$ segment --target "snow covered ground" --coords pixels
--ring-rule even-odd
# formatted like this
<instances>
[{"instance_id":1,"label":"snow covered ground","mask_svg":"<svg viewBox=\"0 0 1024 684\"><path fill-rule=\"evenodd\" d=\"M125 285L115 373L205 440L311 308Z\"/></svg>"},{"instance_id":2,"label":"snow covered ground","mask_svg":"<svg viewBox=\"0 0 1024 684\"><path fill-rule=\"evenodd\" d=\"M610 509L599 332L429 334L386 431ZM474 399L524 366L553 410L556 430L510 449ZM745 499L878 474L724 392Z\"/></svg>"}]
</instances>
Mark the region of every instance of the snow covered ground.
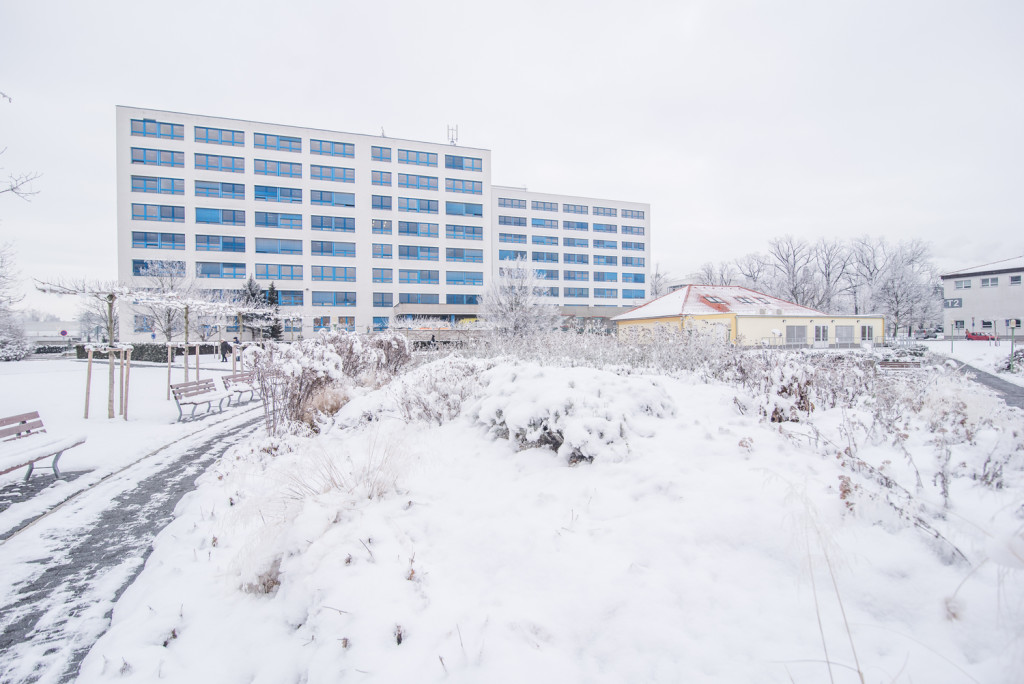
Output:
<instances>
[{"instance_id":1,"label":"snow covered ground","mask_svg":"<svg viewBox=\"0 0 1024 684\"><path fill-rule=\"evenodd\" d=\"M251 439L216 464L179 506L176 520L159 536L145 569L115 607L112 625L84 661L79 681L327 682L346 681L790 682L857 681L910 682L1014 682L1024 667L1024 499L1022 414L942 364L877 384L886 391L868 396L864 367L849 366L831 387L796 360L739 383L702 382L687 373L659 374L541 366L527 362L448 359L425 365L374 392L358 393L318 435ZM799 421L768 422L781 403L781 414Z\"/></svg>"},{"instance_id":2,"label":"snow covered ground","mask_svg":"<svg viewBox=\"0 0 1024 684\"><path fill-rule=\"evenodd\" d=\"M977 340L957 340L952 343L948 340L937 340L921 341L931 352L952 358L986 372L996 374L999 378L1020 386L1024 386L1024 368L1017 368L1015 373L1003 372L1004 367L1011 352L1011 339L1002 339L989 341ZM1024 335L1015 341L1014 350L1024 349Z\"/></svg>"},{"instance_id":3,"label":"snow covered ground","mask_svg":"<svg viewBox=\"0 0 1024 684\"><path fill-rule=\"evenodd\" d=\"M0 511L0 535L11 529L24 520L45 511L75 491L85 488L156 449L201 429L206 423L177 423L178 412L173 400L166 400L167 368L156 364L133 364L130 377L128 421L107 418L107 365L94 362L89 419L84 418L87 364L83 361L37 358L16 362L0 363L0 417L38 411L48 432L56 436L81 435L86 437L86 442L65 452L60 461L60 471L80 476L72 481L56 481L30 501ZM221 363L213 357L204 357L200 377L231 371L231 362ZM37 463L34 478L52 477L49 459ZM0 485L18 480L25 475L23 469L0 476ZM172 382L183 382L183 372L179 365L173 372ZM227 413L238 412L233 406ZM190 369L190 378L194 379L194 371Z\"/></svg>"}]
</instances>

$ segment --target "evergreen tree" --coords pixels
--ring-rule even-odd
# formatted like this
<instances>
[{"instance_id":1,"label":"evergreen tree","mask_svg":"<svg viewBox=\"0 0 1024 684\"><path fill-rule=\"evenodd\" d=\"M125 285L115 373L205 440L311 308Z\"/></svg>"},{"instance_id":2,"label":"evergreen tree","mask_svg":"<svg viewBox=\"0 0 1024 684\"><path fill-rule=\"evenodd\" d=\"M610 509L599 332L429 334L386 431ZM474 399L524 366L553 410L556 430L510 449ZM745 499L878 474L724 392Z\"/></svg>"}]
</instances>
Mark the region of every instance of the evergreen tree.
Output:
<instances>
[{"instance_id":1,"label":"evergreen tree","mask_svg":"<svg viewBox=\"0 0 1024 684\"><path fill-rule=\"evenodd\" d=\"M265 305L266 301L260 286L256 281L252 275L250 275L240 292L240 303L247 307L259 308ZM253 339L257 339L257 328L254 324L259 315L252 313L246 313L241 316L243 330L248 328L251 334Z\"/></svg>"},{"instance_id":2,"label":"evergreen tree","mask_svg":"<svg viewBox=\"0 0 1024 684\"><path fill-rule=\"evenodd\" d=\"M273 340L278 341L283 338L283 327L280 319L279 308L279 295L274 283L271 282L266 292L266 302L270 308L270 314L272 321L271 327L269 329L269 337Z\"/></svg>"}]
</instances>

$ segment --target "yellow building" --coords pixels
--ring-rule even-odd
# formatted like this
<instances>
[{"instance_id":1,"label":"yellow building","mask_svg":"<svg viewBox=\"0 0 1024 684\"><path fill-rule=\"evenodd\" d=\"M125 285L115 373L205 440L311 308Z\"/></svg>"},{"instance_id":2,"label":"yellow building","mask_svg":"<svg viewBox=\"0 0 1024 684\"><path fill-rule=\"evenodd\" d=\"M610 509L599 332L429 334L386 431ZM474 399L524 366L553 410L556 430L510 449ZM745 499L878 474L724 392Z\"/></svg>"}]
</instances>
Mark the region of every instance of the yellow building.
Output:
<instances>
[{"instance_id":1,"label":"yellow building","mask_svg":"<svg viewBox=\"0 0 1024 684\"><path fill-rule=\"evenodd\" d=\"M619 334L664 326L679 330L700 327L718 328L732 342L745 346L847 348L878 344L884 342L884 317L879 315L837 315L824 313L739 286L716 286L688 285L613 318Z\"/></svg>"}]
</instances>

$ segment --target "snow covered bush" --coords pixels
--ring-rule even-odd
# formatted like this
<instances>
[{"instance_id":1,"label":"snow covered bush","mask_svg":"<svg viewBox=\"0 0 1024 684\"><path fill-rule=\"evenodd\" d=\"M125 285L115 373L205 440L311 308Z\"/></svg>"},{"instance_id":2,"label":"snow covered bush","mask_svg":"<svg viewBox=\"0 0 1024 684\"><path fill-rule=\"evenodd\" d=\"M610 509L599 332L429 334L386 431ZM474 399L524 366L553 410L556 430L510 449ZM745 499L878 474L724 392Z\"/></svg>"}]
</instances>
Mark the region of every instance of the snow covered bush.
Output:
<instances>
[{"instance_id":1,"label":"snow covered bush","mask_svg":"<svg viewBox=\"0 0 1024 684\"><path fill-rule=\"evenodd\" d=\"M263 400L267 431L272 435L295 428L310 418L311 402L332 385L345 380L344 360L319 336L289 344L266 342L264 347L251 347L245 351L246 361L254 369L254 381Z\"/></svg>"},{"instance_id":2,"label":"snow covered bush","mask_svg":"<svg viewBox=\"0 0 1024 684\"><path fill-rule=\"evenodd\" d=\"M482 374L483 397L470 413L476 422L486 427L493 436L514 442L518 449L549 448L572 464L597 458L613 462L626 460L631 453L630 440L646 434L645 417L666 418L675 415L675 406L659 382L654 378L623 377L610 372L587 369L563 369L545 368L532 364L504 364Z\"/></svg>"},{"instance_id":3,"label":"snow covered bush","mask_svg":"<svg viewBox=\"0 0 1024 684\"><path fill-rule=\"evenodd\" d=\"M481 374L493 366L493 362L452 356L422 366L395 379L386 390L393 403L396 412L407 422L423 421L441 425L459 416L465 403L481 391Z\"/></svg>"},{"instance_id":4,"label":"snow covered bush","mask_svg":"<svg viewBox=\"0 0 1024 684\"><path fill-rule=\"evenodd\" d=\"M32 347L25 337L24 330L9 312L0 308L0 361L15 361L23 359L32 353Z\"/></svg>"}]
</instances>

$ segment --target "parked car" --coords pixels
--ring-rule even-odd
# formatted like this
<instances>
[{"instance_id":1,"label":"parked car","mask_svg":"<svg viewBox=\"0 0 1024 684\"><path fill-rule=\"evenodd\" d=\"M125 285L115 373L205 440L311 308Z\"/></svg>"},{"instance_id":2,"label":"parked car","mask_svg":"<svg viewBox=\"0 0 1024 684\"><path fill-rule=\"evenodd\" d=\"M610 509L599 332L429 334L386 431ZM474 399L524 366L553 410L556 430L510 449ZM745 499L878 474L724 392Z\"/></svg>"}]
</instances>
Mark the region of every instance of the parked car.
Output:
<instances>
[{"instance_id":1,"label":"parked car","mask_svg":"<svg viewBox=\"0 0 1024 684\"><path fill-rule=\"evenodd\" d=\"M986 333L978 333L967 331L965 335L967 340L992 340L995 338L991 335Z\"/></svg>"},{"instance_id":2,"label":"parked car","mask_svg":"<svg viewBox=\"0 0 1024 684\"><path fill-rule=\"evenodd\" d=\"M913 339L937 339L938 336L936 331L934 330L919 329L914 331L913 335Z\"/></svg>"}]
</instances>

